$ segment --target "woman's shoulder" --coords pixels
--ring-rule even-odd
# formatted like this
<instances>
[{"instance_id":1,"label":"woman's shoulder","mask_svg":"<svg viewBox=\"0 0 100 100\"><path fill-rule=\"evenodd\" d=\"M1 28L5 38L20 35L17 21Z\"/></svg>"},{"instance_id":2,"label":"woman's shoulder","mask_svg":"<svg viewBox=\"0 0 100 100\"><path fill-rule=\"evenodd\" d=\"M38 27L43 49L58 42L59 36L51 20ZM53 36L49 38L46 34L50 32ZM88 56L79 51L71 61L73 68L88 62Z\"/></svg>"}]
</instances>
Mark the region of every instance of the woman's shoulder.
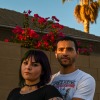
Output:
<instances>
[{"instance_id":1,"label":"woman's shoulder","mask_svg":"<svg viewBox=\"0 0 100 100\"><path fill-rule=\"evenodd\" d=\"M17 88L15 88L11 90L10 94L12 94L19 93L20 89L19 87Z\"/></svg>"},{"instance_id":2,"label":"woman's shoulder","mask_svg":"<svg viewBox=\"0 0 100 100\"><path fill-rule=\"evenodd\" d=\"M17 88L12 89L12 92L20 91L21 88L17 87Z\"/></svg>"},{"instance_id":3,"label":"woman's shoulder","mask_svg":"<svg viewBox=\"0 0 100 100\"><path fill-rule=\"evenodd\" d=\"M7 100L11 100L9 99L15 95L19 94L20 88L15 88L11 90L7 98Z\"/></svg>"}]
</instances>

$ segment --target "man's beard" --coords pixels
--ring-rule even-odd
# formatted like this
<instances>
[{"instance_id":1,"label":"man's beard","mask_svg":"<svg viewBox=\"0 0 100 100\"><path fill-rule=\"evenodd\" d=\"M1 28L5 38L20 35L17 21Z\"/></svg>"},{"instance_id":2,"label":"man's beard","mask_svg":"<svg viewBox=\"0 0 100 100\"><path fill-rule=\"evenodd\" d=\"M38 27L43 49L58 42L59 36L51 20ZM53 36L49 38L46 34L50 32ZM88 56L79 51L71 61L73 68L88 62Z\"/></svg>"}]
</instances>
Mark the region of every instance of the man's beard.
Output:
<instances>
[{"instance_id":1,"label":"man's beard","mask_svg":"<svg viewBox=\"0 0 100 100\"><path fill-rule=\"evenodd\" d=\"M57 56L58 61L62 67L66 68L72 66L75 61L75 58L70 59L69 57L68 62L69 63L64 62L66 63L63 62L61 57Z\"/></svg>"}]
</instances>

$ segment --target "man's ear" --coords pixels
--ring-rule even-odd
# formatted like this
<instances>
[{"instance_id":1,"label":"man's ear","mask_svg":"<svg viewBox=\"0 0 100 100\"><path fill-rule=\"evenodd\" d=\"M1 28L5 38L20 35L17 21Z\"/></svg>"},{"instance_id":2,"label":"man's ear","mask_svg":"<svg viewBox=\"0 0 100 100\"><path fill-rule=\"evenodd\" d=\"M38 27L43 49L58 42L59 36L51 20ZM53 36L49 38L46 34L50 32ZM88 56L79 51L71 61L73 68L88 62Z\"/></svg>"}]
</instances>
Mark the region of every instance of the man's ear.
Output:
<instances>
[{"instance_id":1,"label":"man's ear","mask_svg":"<svg viewBox=\"0 0 100 100\"><path fill-rule=\"evenodd\" d=\"M79 51L76 51L77 55L75 56L78 57L79 53Z\"/></svg>"},{"instance_id":2,"label":"man's ear","mask_svg":"<svg viewBox=\"0 0 100 100\"><path fill-rule=\"evenodd\" d=\"M77 51L78 56L79 55L79 51Z\"/></svg>"},{"instance_id":3,"label":"man's ear","mask_svg":"<svg viewBox=\"0 0 100 100\"><path fill-rule=\"evenodd\" d=\"M55 56L57 59L57 51L55 51Z\"/></svg>"}]
</instances>

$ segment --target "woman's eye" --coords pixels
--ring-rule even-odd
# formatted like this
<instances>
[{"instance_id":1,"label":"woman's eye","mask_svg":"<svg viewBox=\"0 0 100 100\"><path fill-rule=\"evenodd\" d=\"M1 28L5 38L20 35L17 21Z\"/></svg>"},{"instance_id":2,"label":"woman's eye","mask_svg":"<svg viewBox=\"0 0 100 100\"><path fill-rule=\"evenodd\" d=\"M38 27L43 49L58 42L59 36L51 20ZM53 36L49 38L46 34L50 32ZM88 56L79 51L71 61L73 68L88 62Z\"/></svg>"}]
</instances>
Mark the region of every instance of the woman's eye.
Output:
<instances>
[{"instance_id":1,"label":"woman's eye","mask_svg":"<svg viewBox=\"0 0 100 100\"><path fill-rule=\"evenodd\" d=\"M39 65L35 63L31 64L35 67L37 67Z\"/></svg>"},{"instance_id":2,"label":"woman's eye","mask_svg":"<svg viewBox=\"0 0 100 100\"><path fill-rule=\"evenodd\" d=\"M25 65L27 65L29 63L25 61L25 62L22 63Z\"/></svg>"}]
</instances>

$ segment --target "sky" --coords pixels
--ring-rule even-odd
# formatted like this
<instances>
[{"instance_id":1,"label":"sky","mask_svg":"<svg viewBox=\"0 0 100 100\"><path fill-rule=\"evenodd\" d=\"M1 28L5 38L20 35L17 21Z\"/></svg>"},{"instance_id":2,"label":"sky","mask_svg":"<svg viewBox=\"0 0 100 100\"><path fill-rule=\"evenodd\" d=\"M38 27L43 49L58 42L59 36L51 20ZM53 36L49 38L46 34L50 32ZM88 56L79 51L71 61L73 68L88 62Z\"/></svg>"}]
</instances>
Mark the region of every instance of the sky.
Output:
<instances>
[{"instance_id":1,"label":"sky","mask_svg":"<svg viewBox=\"0 0 100 100\"><path fill-rule=\"evenodd\" d=\"M27 11L30 10L32 11L31 15L34 16L32 15L37 14L42 17L47 18L45 17L50 17L55 16L60 20L59 23L70 28L73 28L74 29L83 31L83 24L77 22L77 21L74 16L74 9L77 4L79 4L79 0L69 0L69 1L64 3L63 5L62 0L0 0L0 8L4 8L7 9L12 10L23 13L23 11ZM92 34L96 36L100 36L100 10L99 12L96 24L95 23L90 25L90 34Z\"/></svg>"}]
</instances>

